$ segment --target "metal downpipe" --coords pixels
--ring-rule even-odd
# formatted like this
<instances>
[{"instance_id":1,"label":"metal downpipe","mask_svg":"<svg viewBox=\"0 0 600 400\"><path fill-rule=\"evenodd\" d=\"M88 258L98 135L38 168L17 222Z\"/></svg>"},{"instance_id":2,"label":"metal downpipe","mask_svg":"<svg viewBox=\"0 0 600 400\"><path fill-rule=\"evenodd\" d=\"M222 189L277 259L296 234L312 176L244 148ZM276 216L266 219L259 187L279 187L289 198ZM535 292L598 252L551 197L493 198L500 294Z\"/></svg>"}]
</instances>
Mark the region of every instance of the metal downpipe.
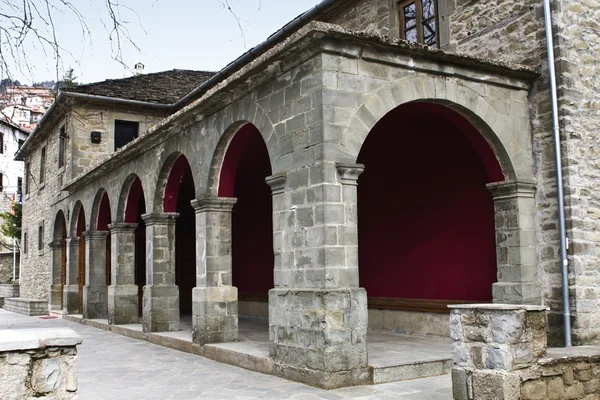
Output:
<instances>
[{"instance_id":1,"label":"metal downpipe","mask_svg":"<svg viewBox=\"0 0 600 400\"><path fill-rule=\"evenodd\" d=\"M552 113L553 133L555 156L558 207L559 221L560 251L561 262L562 282L563 309L564 331L565 347L572 347L571 334L570 307L569 294L568 267L565 219L564 197L562 167L561 145L559 121L555 64L553 36L550 0L543 0L545 20L546 39L550 82Z\"/></svg>"}]
</instances>

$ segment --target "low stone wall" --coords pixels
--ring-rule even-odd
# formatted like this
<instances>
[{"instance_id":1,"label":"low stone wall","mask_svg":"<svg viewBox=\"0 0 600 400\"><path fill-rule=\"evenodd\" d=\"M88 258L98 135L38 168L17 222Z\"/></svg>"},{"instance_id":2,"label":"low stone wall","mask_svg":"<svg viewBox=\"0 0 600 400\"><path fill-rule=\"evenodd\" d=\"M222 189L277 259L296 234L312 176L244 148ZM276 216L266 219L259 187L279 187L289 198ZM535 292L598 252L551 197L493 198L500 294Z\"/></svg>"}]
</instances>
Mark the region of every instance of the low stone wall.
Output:
<instances>
[{"instance_id":1,"label":"low stone wall","mask_svg":"<svg viewBox=\"0 0 600 400\"><path fill-rule=\"evenodd\" d=\"M4 307L4 299L7 298L18 297L20 292L19 287L19 285L13 284L0 284L0 307Z\"/></svg>"},{"instance_id":2,"label":"low stone wall","mask_svg":"<svg viewBox=\"0 0 600 400\"><path fill-rule=\"evenodd\" d=\"M8 311L13 312L24 315L31 316L39 316L48 315L48 302L44 300L23 298L19 297L14 297L10 298L5 298L3 308Z\"/></svg>"},{"instance_id":3,"label":"low stone wall","mask_svg":"<svg viewBox=\"0 0 600 400\"><path fill-rule=\"evenodd\" d=\"M81 337L69 329L28 329L24 330L0 330L0 399L7 400L25 400L41 398L59 400L75 399L77 390L77 352L76 345L81 344Z\"/></svg>"},{"instance_id":4,"label":"low stone wall","mask_svg":"<svg viewBox=\"0 0 600 400\"><path fill-rule=\"evenodd\" d=\"M540 360L532 367L519 372L521 380L521 395L523 400L554 399L595 400L600 399L600 346L566 349L560 349L560 353L570 354L563 356L550 348L548 357Z\"/></svg>"},{"instance_id":5,"label":"low stone wall","mask_svg":"<svg viewBox=\"0 0 600 400\"><path fill-rule=\"evenodd\" d=\"M453 396L454 400L536 400L551 399L600 400L600 346L547 349L547 327L546 308L537 306L528 306L488 304L453 306L450 320L454 367L452 371Z\"/></svg>"}]
</instances>

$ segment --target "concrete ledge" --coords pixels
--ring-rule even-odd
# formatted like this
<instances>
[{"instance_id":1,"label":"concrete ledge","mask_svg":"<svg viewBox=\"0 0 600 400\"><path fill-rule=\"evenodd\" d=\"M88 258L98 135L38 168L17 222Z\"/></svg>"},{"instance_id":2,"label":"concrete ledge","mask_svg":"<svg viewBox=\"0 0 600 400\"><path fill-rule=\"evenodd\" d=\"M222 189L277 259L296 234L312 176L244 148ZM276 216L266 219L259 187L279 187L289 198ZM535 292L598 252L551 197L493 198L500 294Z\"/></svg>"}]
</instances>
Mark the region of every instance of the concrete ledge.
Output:
<instances>
[{"instance_id":1,"label":"concrete ledge","mask_svg":"<svg viewBox=\"0 0 600 400\"><path fill-rule=\"evenodd\" d=\"M371 384L376 384L393 382L423 378L449 374L452 370L453 363L451 359L443 359L445 360L440 360L412 363L401 365L385 367L371 367Z\"/></svg>"},{"instance_id":2,"label":"concrete ledge","mask_svg":"<svg viewBox=\"0 0 600 400\"><path fill-rule=\"evenodd\" d=\"M274 375L294 381L303 383L321 388L327 390L345 387L366 385L371 384L371 374L368 368L355 369L350 371L329 372L320 371L298 368L278 363L273 363Z\"/></svg>"},{"instance_id":3,"label":"concrete ledge","mask_svg":"<svg viewBox=\"0 0 600 400\"><path fill-rule=\"evenodd\" d=\"M3 308L9 311L20 314L30 316L39 316L48 315L48 302L44 300L17 297L13 298L8 298L4 299L4 304Z\"/></svg>"},{"instance_id":4,"label":"concrete ledge","mask_svg":"<svg viewBox=\"0 0 600 400\"><path fill-rule=\"evenodd\" d=\"M82 343L82 338L72 330L64 328L65 329L33 329L11 330L0 330L0 351L13 351L34 349L61 346L74 346Z\"/></svg>"}]
</instances>

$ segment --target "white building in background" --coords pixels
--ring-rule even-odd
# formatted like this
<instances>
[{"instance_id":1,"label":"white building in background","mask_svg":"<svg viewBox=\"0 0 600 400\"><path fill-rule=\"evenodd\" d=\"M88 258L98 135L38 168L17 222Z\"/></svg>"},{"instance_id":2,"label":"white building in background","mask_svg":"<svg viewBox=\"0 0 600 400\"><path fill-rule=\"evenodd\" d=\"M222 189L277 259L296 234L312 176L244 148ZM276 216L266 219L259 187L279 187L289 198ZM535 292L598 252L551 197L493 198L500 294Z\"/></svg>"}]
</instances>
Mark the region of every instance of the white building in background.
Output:
<instances>
[{"instance_id":1,"label":"white building in background","mask_svg":"<svg viewBox=\"0 0 600 400\"><path fill-rule=\"evenodd\" d=\"M24 181L24 163L21 161L14 161L14 155L27 138L29 134L26 130L12 123L0 119L0 212L4 212L9 211L13 200L18 201ZM10 243L10 241L0 237L0 253L11 252L13 251L12 247L6 248L2 243Z\"/></svg>"},{"instance_id":2,"label":"white building in background","mask_svg":"<svg viewBox=\"0 0 600 400\"><path fill-rule=\"evenodd\" d=\"M8 87L0 100L0 118L18 126L28 131L33 131L39 120L52 103L54 99L54 95L51 89L41 87L15 86L13 87Z\"/></svg>"}]
</instances>

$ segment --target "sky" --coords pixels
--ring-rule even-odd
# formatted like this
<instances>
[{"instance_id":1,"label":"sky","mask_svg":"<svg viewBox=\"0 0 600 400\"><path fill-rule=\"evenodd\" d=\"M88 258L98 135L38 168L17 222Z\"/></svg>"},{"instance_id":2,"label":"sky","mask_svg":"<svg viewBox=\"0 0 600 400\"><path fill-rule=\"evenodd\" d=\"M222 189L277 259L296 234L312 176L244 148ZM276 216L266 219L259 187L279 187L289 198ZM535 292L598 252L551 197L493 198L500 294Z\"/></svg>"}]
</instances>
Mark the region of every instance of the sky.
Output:
<instances>
[{"instance_id":1,"label":"sky","mask_svg":"<svg viewBox=\"0 0 600 400\"><path fill-rule=\"evenodd\" d=\"M223 5L225 0L119 0L123 5L120 16L128 30L131 38L137 47L125 42L122 46L124 63L132 69L135 63L142 62L145 66L144 73L176 69L185 69L217 71L254 46L260 43L292 19L320 2L319 0L229 0L232 9L239 19L241 30L236 19ZM73 69L78 82L85 83L130 76L132 72L113 60L109 32L107 9L103 0L75 0L74 4L81 14L90 33L84 35L81 24L72 12L56 12L53 17L58 41L62 47L59 70ZM40 46L31 44L27 51L30 68L26 71L12 73L23 83L56 79L56 62L50 53L41 51Z\"/></svg>"}]
</instances>

